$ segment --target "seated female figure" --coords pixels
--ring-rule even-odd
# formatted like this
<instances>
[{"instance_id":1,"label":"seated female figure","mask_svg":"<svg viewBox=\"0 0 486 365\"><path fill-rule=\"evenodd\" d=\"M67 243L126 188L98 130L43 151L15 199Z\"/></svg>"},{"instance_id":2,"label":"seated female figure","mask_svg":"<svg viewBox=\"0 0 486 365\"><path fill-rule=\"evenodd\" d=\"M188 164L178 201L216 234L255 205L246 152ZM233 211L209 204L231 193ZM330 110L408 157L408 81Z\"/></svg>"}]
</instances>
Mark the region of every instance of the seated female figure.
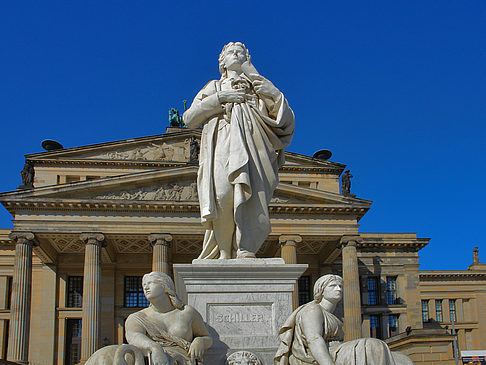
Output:
<instances>
[{"instance_id":1,"label":"seated female figure","mask_svg":"<svg viewBox=\"0 0 486 365\"><path fill-rule=\"evenodd\" d=\"M149 307L132 314L126 320L125 327L127 341L141 350L144 355L151 357L151 365L192 365L201 364L203 354L212 344L212 340L200 314L192 307L183 303L176 295L173 282L169 276L160 272L152 272L143 276L142 282L144 293L150 303Z\"/></svg>"},{"instance_id":2,"label":"seated female figure","mask_svg":"<svg viewBox=\"0 0 486 365\"><path fill-rule=\"evenodd\" d=\"M330 365L346 365L350 364L363 365L406 365L413 364L407 356L399 353L392 353L383 341L372 338L365 338L347 342L337 342L343 338L342 323L333 313L337 303L342 299L342 289L343 281L341 277L334 275L326 275L318 279L314 287L314 300L296 309L288 319L280 331L281 344L274 359L275 365L302 365L307 364Z\"/></svg>"}]
</instances>

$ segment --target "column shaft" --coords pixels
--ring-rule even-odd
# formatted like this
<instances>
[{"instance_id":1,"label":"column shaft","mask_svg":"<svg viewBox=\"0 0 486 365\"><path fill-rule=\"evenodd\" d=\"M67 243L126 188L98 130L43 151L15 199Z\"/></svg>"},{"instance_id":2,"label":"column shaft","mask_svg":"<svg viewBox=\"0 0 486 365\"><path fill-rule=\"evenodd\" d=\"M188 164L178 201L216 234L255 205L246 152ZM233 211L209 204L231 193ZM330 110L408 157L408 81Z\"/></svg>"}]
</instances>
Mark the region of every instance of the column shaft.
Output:
<instances>
[{"instance_id":1,"label":"column shaft","mask_svg":"<svg viewBox=\"0 0 486 365\"><path fill-rule=\"evenodd\" d=\"M341 242L343 246L342 251L342 260L344 287L343 297L344 311L345 342L346 341L357 339L361 337L361 306L360 289L358 263L356 245L358 237L347 239L343 238Z\"/></svg>"},{"instance_id":2,"label":"column shaft","mask_svg":"<svg viewBox=\"0 0 486 365\"><path fill-rule=\"evenodd\" d=\"M101 259L101 249L104 238L103 234L84 234L80 237L86 242L85 251L83 289L83 300L82 331L81 363L84 363L99 348L100 340L100 314L101 310L100 295Z\"/></svg>"},{"instance_id":3,"label":"column shaft","mask_svg":"<svg viewBox=\"0 0 486 365\"><path fill-rule=\"evenodd\" d=\"M292 236L283 235L279 237L279 242L281 246L281 257L286 264L297 264L297 243L303 242L301 236L296 236L298 235ZM292 295L292 306L294 311L299 305L298 292L298 283L296 283L294 291Z\"/></svg>"},{"instance_id":4,"label":"column shaft","mask_svg":"<svg viewBox=\"0 0 486 365\"><path fill-rule=\"evenodd\" d=\"M169 234L149 234L149 240L153 246L153 250L152 271L158 271L170 275L169 264L169 248L173 237Z\"/></svg>"},{"instance_id":5,"label":"column shaft","mask_svg":"<svg viewBox=\"0 0 486 365\"><path fill-rule=\"evenodd\" d=\"M14 269L10 317L8 353L7 358L11 361L28 364L28 352L30 325L30 310L32 277L32 251L34 236L31 232L12 232L10 238L16 241Z\"/></svg>"}]
</instances>

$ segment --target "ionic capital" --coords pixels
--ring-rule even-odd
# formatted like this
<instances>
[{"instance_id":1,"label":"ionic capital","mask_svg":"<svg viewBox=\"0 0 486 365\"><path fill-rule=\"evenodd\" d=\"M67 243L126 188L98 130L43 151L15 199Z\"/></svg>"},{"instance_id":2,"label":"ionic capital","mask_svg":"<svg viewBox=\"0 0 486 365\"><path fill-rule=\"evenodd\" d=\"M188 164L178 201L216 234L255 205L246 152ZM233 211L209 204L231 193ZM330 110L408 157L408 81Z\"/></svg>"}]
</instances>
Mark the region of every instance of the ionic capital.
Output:
<instances>
[{"instance_id":1,"label":"ionic capital","mask_svg":"<svg viewBox=\"0 0 486 365\"><path fill-rule=\"evenodd\" d=\"M24 231L13 231L9 234L9 238L15 242L17 244L27 244L33 246L37 245L36 244L35 240L35 236L32 232Z\"/></svg>"},{"instance_id":2,"label":"ionic capital","mask_svg":"<svg viewBox=\"0 0 486 365\"><path fill-rule=\"evenodd\" d=\"M339 243L339 247L342 248L350 246L351 247L356 247L359 243L363 242L362 238L358 235L348 235L342 237Z\"/></svg>"},{"instance_id":3,"label":"ionic capital","mask_svg":"<svg viewBox=\"0 0 486 365\"><path fill-rule=\"evenodd\" d=\"M171 243L173 239L172 235L165 233L151 233L148 238L152 246L159 245L170 247Z\"/></svg>"},{"instance_id":4,"label":"ionic capital","mask_svg":"<svg viewBox=\"0 0 486 365\"><path fill-rule=\"evenodd\" d=\"M289 246L296 246L297 243L301 243L302 241L302 237L299 235L280 235L279 238L279 244L282 246L288 245Z\"/></svg>"},{"instance_id":5,"label":"ionic capital","mask_svg":"<svg viewBox=\"0 0 486 365\"><path fill-rule=\"evenodd\" d=\"M105 243L105 241L104 243L105 238L103 234L98 232L85 232L80 235L80 238L85 244L90 245L98 245L102 247L104 247Z\"/></svg>"}]
</instances>

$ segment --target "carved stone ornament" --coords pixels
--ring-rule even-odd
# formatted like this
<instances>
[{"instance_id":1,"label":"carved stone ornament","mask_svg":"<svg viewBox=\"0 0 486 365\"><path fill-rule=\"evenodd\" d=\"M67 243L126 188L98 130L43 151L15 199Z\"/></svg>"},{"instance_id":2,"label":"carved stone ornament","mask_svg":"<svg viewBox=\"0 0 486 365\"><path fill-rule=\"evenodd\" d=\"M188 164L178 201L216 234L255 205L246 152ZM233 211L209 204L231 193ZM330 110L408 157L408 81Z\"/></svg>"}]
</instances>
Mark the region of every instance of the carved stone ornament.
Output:
<instances>
[{"instance_id":1,"label":"carved stone ornament","mask_svg":"<svg viewBox=\"0 0 486 365\"><path fill-rule=\"evenodd\" d=\"M150 143L149 145L123 150L110 151L103 153L90 156L87 158L98 159L123 160L163 161L187 161L186 150L188 147L187 143L183 142L169 144L165 143L160 144Z\"/></svg>"},{"instance_id":2,"label":"carved stone ornament","mask_svg":"<svg viewBox=\"0 0 486 365\"><path fill-rule=\"evenodd\" d=\"M112 200L134 200L167 201L198 201L198 195L196 182L191 183L187 182L185 183L170 183L157 187L157 186L110 193L94 196L93 199Z\"/></svg>"},{"instance_id":3,"label":"carved stone ornament","mask_svg":"<svg viewBox=\"0 0 486 365\"><path fill-rule=\"evenodd\" d=\"M237 351L228 356L226 361L226 365L262 365L262 363L259 359L254 353L247 351Z\"/></svg>"}]
</instances>

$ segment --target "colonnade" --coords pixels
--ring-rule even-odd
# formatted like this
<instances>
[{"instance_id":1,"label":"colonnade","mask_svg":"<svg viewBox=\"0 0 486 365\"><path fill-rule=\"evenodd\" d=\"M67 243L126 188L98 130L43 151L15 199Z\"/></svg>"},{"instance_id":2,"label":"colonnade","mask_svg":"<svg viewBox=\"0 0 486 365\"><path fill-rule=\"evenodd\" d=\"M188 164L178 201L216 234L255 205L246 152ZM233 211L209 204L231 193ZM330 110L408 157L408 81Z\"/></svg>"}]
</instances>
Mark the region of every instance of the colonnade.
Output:
<instances>
[{"instance_id":1,"label":"colonnade","mask_svg":"<svg viewBox=\"0 0 486 365\"><path fill-rule=\"evenodd\" d=\"M37 243L33 232L13 231L9 236L11 240L15 242L15 254L8 347L8 360L20 363L28 364L28 347L30 323L30 308L32 284L32 254L33 248ZM100 316L101 312L100 293L101 265L102 248L105 244L105 238L103 234L98 232L86 232L81 234L80 239L85 243L84 260L82 335L81 363L85 362L100 346ZM356 246L359 241L359 236L343 236L340 242L342 252L344 287L344 323L346 330L346 341L361 337L361 310L358 265ZM172 239L172 235L165 233L153 233L147 237L153 248L152 271L160 271L170 275L168 254ZM302 237L298 235L283 235L278 238L281 249L281 256L286 264L297 264L297 245L302 242ZM293 296L293 308L298 307L298 292L296 287Z\"/></svg>"}]
</instances>

